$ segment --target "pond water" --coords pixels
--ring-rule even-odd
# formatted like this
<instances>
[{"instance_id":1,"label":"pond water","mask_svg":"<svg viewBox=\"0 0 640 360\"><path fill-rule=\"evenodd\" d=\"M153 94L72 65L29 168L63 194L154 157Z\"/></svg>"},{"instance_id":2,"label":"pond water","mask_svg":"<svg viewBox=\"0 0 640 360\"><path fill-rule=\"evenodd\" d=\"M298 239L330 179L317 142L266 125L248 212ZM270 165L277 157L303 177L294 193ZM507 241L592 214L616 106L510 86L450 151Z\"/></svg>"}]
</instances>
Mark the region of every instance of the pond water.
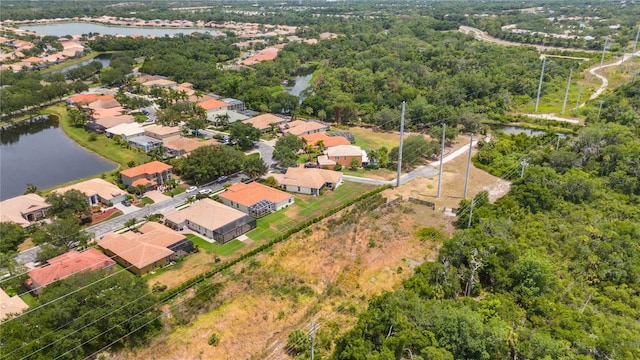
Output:
<instances>
[{"instance_id":1,"label":"pond water","mask_svg":"<svg viewBox=\"0 0 640 360\"><path fill-rule=\"evenodd\" d=\"M526 128L518 126L504 126L497 129L502 131L506 134L519 134L523 133L529 136L536 136L545 135L546 133L545 131Z\"/></svg>"},{"instance_id":2,"label":"pond water","mask_svg":"<svg viewBox=\"0 0 640 360\"><path fill-rule=\"evenodd\" d=\"M56 36L61 37L67 35L79 35L93 33L97 33L107 35L123 35L127 36L136 35L148 36L151 35L161 37L168 35L170 36L178 34L189 34L196 32L209 33L214 36L219 36L224 33L211 29L187 28L182 29L172 28L153 28L137 27L109 26L91 23L79 22L71 22L69 23L64 23L41 25L30 25L20 26L21 29L33 31L39 34Z\"/></svg>"},{"instance_id":3,"label":"pond water","mask_svg":"<svg viewBox=\"0 0 640 360\"><path fill-rule=\"evenodd\" d=\"M97 61L101 63L103 68L109 66L111 59L111 55L109 54L100 54L92 59L76 64L65 67L55 71L50 72L53 73L63 73L76 68L87 65L95 61Z\"/></svg>"},{"instance_id":4,"label":"pond water","mask_svg":"<svg viewBox=\"0 0 640 360\"><path fill-rule=\"evenodd\" d=\"M299 101L301 104L305 97L300 94L309 87L312 76L312 73L307 75L301 75L295 77L295 85L287 90L289 94L300 97Z\"/></svg>"},{"instance_id":5,"label":"pond water","mask_svg":"<svg viewBox=\"0 0 640 360\"><path fill-rule=\"evenodd\" d=\"M0 200L23 194L28 183L36 184L39 189L45 189L74 180L94 175L115 169L117 165L81 147L67 136L59 126L57 117L52 116L47 120L24 125L0 132Z\"/></svg>"}]
</instances>

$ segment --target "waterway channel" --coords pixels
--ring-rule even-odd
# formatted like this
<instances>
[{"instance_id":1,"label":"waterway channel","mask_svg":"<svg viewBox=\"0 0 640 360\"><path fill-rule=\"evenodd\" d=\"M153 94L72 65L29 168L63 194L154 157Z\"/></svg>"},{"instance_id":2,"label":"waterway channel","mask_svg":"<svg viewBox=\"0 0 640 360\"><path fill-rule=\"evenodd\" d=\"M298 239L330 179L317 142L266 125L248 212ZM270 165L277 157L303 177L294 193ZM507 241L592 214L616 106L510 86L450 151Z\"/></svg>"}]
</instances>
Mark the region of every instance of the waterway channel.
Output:
<instances>
[{"instance_id":1,"label":"waterway channel","mask_svg":"<svg viewBox=\"0 0 640 360\"><path fill-rule=\"evenodd\" d=\"M0 132L0 200L2 200L22 194L29 183L37 185L39 189L50 188L64 183L115 169L117 165L81 147L66 135L59 126L57 117L52 116L47 120L29 123Z\"/></svg>"},{"instance_id":2,"label":"waterway channel","mask_svg":"<svg viewBox=\"0 0 640 360\"><path fill-rule=\"evenodd\" d=\"M310 82L312 78L313 74L304 75L296 76L294 80L295 82L293 87L287 89L287 92L292 95L299 97L299 103L301 104L305 97L300 94L310 86Z\"/></svg>"},{"instance_id":3,"label":"waterway channel","mask_svg":"<svg viewBox=\"0 0 640 360\"><path fill-rule=\"evenodd\" d=\"M93 58L82 62L77 64L67 66L58 70L53 71L50 73L63 73L76 68L87 65L91 63L96 61L101 63L103 68L104 68L110 65L111 58L111 54L101 54Z\"/></svg>"},{"instance_id":4,"label":"waterway channel","mask_svg":"<svg viewBox=\"0 0 640 360\"><path fill-rule=\"evenodd\" d=\"M179 34L190 34L195 32L208 33L214 36L220 36L224 33L212 29L194 28L159 28L139 27L109 26L92 23L80 22L70 22L68 23L61 23L41 25L28 25L20 26L20 29L33 31L39 34L62 37L68 35L79 35L93 33L97 33L105 35L123 35L127 36L136 35L163 37L167 35L171 36Z\"/></svg>"}]
</instances>

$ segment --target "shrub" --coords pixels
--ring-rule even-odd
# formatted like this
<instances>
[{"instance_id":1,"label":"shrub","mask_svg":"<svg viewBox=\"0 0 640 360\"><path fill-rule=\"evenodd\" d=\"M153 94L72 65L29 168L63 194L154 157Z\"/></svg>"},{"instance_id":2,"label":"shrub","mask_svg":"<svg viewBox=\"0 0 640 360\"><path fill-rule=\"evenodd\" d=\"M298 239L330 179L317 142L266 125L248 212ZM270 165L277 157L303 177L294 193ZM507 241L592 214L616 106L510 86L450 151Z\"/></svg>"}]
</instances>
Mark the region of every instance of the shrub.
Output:
<instances>
[{"instance_id":1,"label":"shrub","mask_svg":"<svg viewBox=\"0 0 640 360\"><path fill-rule=\"evenodd\" d=\"M219 335L215 333L214 333L209 337L208 342L208 344L212 346L217 346L219 343L219 339L220 341Z\"/></svg>"},{"instance_id":2,"label":"shrub","mask_svg":"<svg viewBox=\"0 0 640 360\"><path fill-rule=\"evenodd\" d=\"M162 292L166 290L167 289L167 285L166 284L162 284L158 282L156 282L152 287L152 291L155 292Z\"/></svg>"}]
</instances>

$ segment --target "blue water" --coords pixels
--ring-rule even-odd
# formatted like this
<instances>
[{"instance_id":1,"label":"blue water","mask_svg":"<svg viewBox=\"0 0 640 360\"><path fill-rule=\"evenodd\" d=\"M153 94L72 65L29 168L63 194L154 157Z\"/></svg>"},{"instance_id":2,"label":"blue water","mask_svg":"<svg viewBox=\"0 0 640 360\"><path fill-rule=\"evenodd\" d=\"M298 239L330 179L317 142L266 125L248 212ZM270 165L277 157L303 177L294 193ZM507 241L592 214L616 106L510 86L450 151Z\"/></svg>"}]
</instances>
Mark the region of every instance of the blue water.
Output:
<instances>
[{"instance_id":1,"label":"blue water","mask_svg":"<svg viewBox=\"0 0 640 360\"><path fill-rule=\"evenodd\" d=\"M20 29L33 31L39 34L49 35L61 37L67 35L79 35L93 33L97 33L107 35L126 35L124 36L139 35L146 36L153 35L158 37L162 37L166 35L172 36L178 34L190 34L194 32L209 33L217 37L223 33L212 29L184 28L186 29L164 28L149 28L137 27L107 26L98 24L81 22L73 22L71 23L65 23L41 25L30 25L20 26Z\"/></svg>"}]
</instances>

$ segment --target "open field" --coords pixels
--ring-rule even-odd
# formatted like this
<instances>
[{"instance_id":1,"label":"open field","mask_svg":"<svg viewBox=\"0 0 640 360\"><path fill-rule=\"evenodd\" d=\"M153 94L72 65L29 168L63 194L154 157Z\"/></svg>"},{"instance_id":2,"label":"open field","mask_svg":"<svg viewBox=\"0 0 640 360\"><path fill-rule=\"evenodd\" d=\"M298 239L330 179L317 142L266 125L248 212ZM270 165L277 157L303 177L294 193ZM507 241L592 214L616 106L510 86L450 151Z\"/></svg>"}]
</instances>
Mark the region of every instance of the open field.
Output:
<instances>
[{"instance_id":1,"label":"open field","mask_svg":"<svg viewBox=\"0 0 640 360\"><path fill-rule=\"evenodd\" d=\"M357 127L351 127L347 129L334 128L333 130L337 132L340 131L347 131L354 135L356 140L355 144L366 150L371 149L377 149L384 146L389 150L399 145L399 131L375 131L371 128Z\"/></svg>"}]
</instances>

